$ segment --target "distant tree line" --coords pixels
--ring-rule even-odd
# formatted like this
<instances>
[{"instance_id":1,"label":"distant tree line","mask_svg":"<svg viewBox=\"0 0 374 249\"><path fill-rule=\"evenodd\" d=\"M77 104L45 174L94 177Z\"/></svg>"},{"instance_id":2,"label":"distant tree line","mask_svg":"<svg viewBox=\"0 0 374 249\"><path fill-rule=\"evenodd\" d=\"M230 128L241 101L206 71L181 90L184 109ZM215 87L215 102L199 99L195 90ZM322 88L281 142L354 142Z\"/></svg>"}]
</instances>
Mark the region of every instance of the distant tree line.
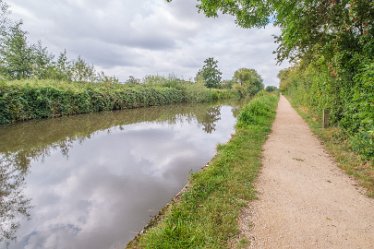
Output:
<instances>
[{"instance_id":1,"label":"distant tree line","mask_svg":"<svg viewBox=\"0 0 374 249\"><path fill-rule=\"evenodd\" d=\"M28 42L27 33L22 27L23 25L22 21L14 22L10 20L9 15L10 14L8 6L4 0L0 0L0 79L12 80L33 79L43 80L47 79L68 82L84 82L101 83L103 82L116 83L120 82L116 77L108 76L102 72L97 72L93 65L88 63L80 56L74 60L69 60L66 50L56 56L49 52L47 47L44 46L40 40L37 44L31 44ZM204 62L203 67L198 71L195 81L199 85L209 88L219 88L232 89L238 92L240 96L253 95L264 89L263 81L260 75L253 69L247 68L243 68L236 71L231 80L222 80L222 73L218 67L218 61L213 58L207 58ZM125 83L134 84L158 84L168 86L175 86L180 83L191 83L193 82L180 79L173 75L166 77L155 75L150 75L141 80L131 75Z\"/></svg>"},{"instance_id":2,"label":"distant tree line","mask_svg":"<svg viewBox=\"0 0 374 249\"><path fill-rule=\"evenodd\" d=\"M4 0L0 0L0 77L4 79L15 80L26 79L30 78L37 79L49 79L73 82L118 82L117 78L105 75L103 72L97 72L93 65L86 62L83 58L79 57L73 61L68 59L66 50L62 52L57 56L51 54L41 41L36 44L29 44L27 38L27 32L22 29L23 21L14 22L9 19L9 11L8 6Z\"/></svg>"},{"instance_id":3,"label":"distant tree line","mask_svg":"<svg viewBox=\"0 0 374 249\"><path fill-rule=\"evenodd\" d=\"M262 77L259 75L255 69L246 68L242 68L235 71L233 76L231 80L222 80L222 73L218 67L218 61L213 58L209 58L204 61L204 64L201 70L199 70L195 78L195 83L202 84L209 88L220 88L233 89L237 91L241 97L248 95L254 95L258 92L264 89L264 85Z\"/></svg>"},{"instance_id":4,"label":"distant tree line","mask_svg":"<svg viewBox=\"0 0 374 249\"><path fill-rule=\"evenodd\" d=\"M231 79L227 80L222 80L222 73L218 66L218 60L212 57L205 59L203 66L197 73L194 79L194 83L192 80L183 80L172 74L171 73L168 77L156 75L147 75L142 79L138 79L131 75L126 82L128 84L141 84L152 85L175 86L181 83L186 84L194 84L198 87L222 89L231 89L238 93L240 97L250 95L252 96L264 89L264 83L262 78L255 69L247 68L242 68L235 71ZM278 90L278 87L268 86L265 91L272 92Z\"/></svg>"}]
</instances>

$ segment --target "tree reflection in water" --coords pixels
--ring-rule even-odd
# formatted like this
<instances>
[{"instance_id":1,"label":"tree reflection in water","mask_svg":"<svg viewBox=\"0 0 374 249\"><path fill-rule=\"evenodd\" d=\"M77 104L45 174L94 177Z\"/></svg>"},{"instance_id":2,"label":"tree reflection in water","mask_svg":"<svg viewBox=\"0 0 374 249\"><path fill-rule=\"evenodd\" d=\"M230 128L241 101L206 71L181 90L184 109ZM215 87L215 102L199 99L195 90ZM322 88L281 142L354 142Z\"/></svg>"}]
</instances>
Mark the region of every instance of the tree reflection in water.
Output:
<instances>
[{"instance_id":1,"label":"tree reflection in water","mask_svg":"<svg viewBox=\"0 0 374 249\"><path fill-rule=\"evenodd\" d=\"M202 126L203 131L210 134L216 130L216 122L221 119L220 106L208 105L203 105L180 105L151 108L146 108L116 112L97 113L42 121L33 121L9 126L5 126L0 128L0 179L0 242L9 241L16 239L16 232L19 227L22 219L29 218L29 214L31 206L31 200L27 199L23 192L25 185L25 179L32 160L42 160L48 157L53 150L59 150L61 154L68 158L69 154L69 150L75 140L81 143L85 140L91 138L96 132L107 130L110 134L112 127L118 127L123 131L127 125L139 122L166 122L173 124L181 120L189 123L195 120Z\"/></svg>"},{"instance_id":2,"label":"tree reflection in water","mask_svg":"<svg viewBox=\"0 0 374 249\"><path fill-rule=\"evenodd\" d=\"M201 120L198 121L203 125L203 129L205 132L210 134L215 131L216 127L216 122L220 120L221 118L220 107L219 106L215 107L212 107L208 109L206 113Z\"/></svg>"},{"instance_id":3,"label":"tree reflection in water","mask_svg":"<svg viewBox=\"0 0 374 249\"><path fill-rule=\"evenodd\" d=\"M20 220L25 217L29 217L30 201L24 196L23 191L25 176L24 172L15 166L7 160L0 156L0 242L6 240L10 241L16 239L15 234L17 230L20 225Z\"/></svg>"}]
</instances>

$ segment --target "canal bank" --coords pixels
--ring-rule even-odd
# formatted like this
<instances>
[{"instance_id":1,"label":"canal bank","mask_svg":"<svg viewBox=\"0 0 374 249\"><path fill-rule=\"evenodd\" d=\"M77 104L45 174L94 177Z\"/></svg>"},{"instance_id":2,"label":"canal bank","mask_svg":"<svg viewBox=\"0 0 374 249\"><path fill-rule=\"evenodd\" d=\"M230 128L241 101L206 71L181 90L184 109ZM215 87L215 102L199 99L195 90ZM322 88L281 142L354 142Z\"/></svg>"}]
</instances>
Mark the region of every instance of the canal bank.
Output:
<instances>
[{"instance_id":1,"label":"canal bank","mask_svg":"<svg viewBox=\"0 0 374 249\"><path fill-rule=\"evenodd\" d=\"M261 158L262 146L271 130L271 126L275 116L275 111L278 100L278 96L261 93L241 109L236 127L236 133L226 145L219 145L217 154L205 169L192 175L185 191L170 205L164 211L144 233L139 236L127 246L132 249L137 248L227 248L229 244L243 244L247 241L237 239L239 234L238 219L240 212L247 202L255 198L254 180L258 174L261 164Z\"/></svg>"},{"instance_id":2,"label":"canal bank","mask_svg":"<svg viewBox=\"0 0 374 249\"><path fill-rule=\"evenodd\" d=\"M142 107L158 106L187 103L206 103L218 100L239 98L238 94L234 91L229 89L213 89L187 82L172 81L163 83L153 84L86 83L62 82L46 80L21 80L6 82L0 81L0 125L35 119L42 119L81 114L97 112L130 109Z\"/></svg>"}]
</instances>

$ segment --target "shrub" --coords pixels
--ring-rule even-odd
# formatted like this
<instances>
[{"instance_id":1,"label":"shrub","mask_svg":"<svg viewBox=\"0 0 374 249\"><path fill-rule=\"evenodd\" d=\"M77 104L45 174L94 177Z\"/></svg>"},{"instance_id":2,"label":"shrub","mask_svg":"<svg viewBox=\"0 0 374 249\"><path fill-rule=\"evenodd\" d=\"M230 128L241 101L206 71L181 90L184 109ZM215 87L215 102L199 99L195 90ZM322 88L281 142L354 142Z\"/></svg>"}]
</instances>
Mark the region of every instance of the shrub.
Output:
<instances>
[{"instance_id":1,"label":"shrub","mask_svg":"<svg viewBox=\"0 0 374 249\"><path fill-rule=\"evenodd\" d=\"M23 81L0 82L0 124L11 123L17 121L55 117L85 113L126 109L133 108L181 103L187 103L208 102L216 100L235 97L235 94L229 90L200 88L188 83L169 80L164 83L160 82L140 85L132 84L84 83L70 83L54 81L39 81L21 80Z\"/></svg>"}]
</instances>

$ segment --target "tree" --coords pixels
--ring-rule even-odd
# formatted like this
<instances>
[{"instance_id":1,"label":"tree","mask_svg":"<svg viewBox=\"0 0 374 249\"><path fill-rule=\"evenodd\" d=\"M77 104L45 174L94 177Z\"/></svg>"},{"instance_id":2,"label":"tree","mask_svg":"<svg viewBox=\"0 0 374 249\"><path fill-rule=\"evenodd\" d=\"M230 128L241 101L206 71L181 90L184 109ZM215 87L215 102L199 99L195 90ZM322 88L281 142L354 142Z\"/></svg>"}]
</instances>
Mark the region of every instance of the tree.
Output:
<instances>
[{"instance_id":1,"label":"tree","mask_svg":"<svg viewBox=\"0 0 374 249\"><path fill-rule=\"evenodd\" d=\"M204 61L204 63L205 63L203 67L199 72L198 74L201 74L204 80L205 84L206 87L210 88L214 88L219 87L221 81L221 77L222 73L219 71L218 66L218 61L213 58L209 58Z\"/></svg>"},{"instance_id":2,"label":"tree","mask_svg":"<svg viewBox=\"0 0 374 249\"><path fill-rule=\"evenodd\" d=\"M33 66L32 73L35 78L40 79L45 79L50 78L53 70L54 70L54 66L52 63L53 59L53 55L51 55L48 51L46 47L43 47L41 41L38 41L38 44L33 46L32 48L33 56Z\"/></svg>"},{"instance_id":3,"label":"tree","mask_svg":"<svg viewBox=\"0 0 374 249\"><path fill-rule=\"evenodd\" d=\"M232 80L222 80L221 85L220 87L224 89L231 89L233 85L235 82Z\"/></svg>"},{"instance_id":4,"label":"tree","mask_svg":"<svg viewBox=\"0 0 374 249\"><path fill-rule=\"evenodd\" d=\"M92 82L96 81L96 74L95 70L93 66L88 64L85 60L80 57L79 56L77 60L73 62L73 64L71 68L71 77L72 81L81 82Z\"/></svg>"},{"instance_id":5,"label":"tree","mask_svg":"<svg viewBox=\"0 0 374 249\"><path fill-rule=\"evenodd\" d=\"M128 84L139 84L141 83L140 79L135 78L134 76L130 75L128 79L125 83Z\"/></svg>"},{"instance_id":6,"label":"tree","mask_svg":"<svg viewBox=\"0 0 374 249\"><path fill-rule=\"evenodd\" d=\"M251 95L255 95L258 92L264 88L264 86L263 81L261 77L256 71L257 70L246 68L242 68L234 72L233 81L237 83L241 87L236 87L237 90L241 90L240 92L245 91L243 92Z\"/></svg>"},{"instance_id":7,"label":"tree","mask_svg":"<svg viewBox=\"0 0 374 249\"><path fill-rule=\"evenodd\" d=\"M30 77L32 73L33 65L33 53L32 48L28 46L27 41L26 32L21 29L22 22L17 23L17 24L10 28L9 34L6 35L2 44L0 48L0 68L3 74L4 74L12 79L20 79Z\"/></svg>"},{"instance_id":8,"label":"tree","mask_svg":"<svg viewBox=\"0 0 374 249\"><path fill-rule=\"evenodd\" d=\"M196 74L195 78L194 76L194 81L196 86L205 87L204 84L205 86L205 81L201 70L199 70Z\"/></svg>"},{"instance_id":9,"label":"tree","mask_svg":"<svg viewBox=\"0 0 374 249\"><path fill-rule=\"evenodd\" d=\"M290 0L240 0L222 1L198 0L197 8L209 17L217 17L219 12L235 16L237 24L245 28L258 27L263 27L272 22L281 28L281 35L275 38L279 45L277 50L278 58L281 61L288 58L295 61L306 56L311 56L317 51L331 57L333 50L345 50L355 52L365 49L369 52L373 53L372 45L366 46L372 43L374 32L374 5L373 1L363 0Z\"/></svg>"},{"instance_id":10,"label":"tree","mask_svg":"<svg viewBox=\"0 0 374 249\"><path fill-rule=\"evenodd\" d=\"M273 92L278 90L278 88L274 86L268 86L264 89L268 92Z\"/></svg>"},{"instance_id":11,"label":"tree","mask_svg":"<svg viewBox=\"0 0 374 249\"><path fill-rule=\"evenodd\" d=\"M119 83L119 81L117 77L113 76L109 76L105 74L105 73L101 71L102 72L97 73L96 80L96 82L100 83L104 83L115 84Z\"/></svg>"},{"instance_id":12,"label":"tree","mask_svg":"<svg viewBox=\"0 0 374 249\"><path fill-rule=\"evenodd\" d=\"M236 17L236 23L241 26L246 28L253 27L257 27L264 26L269 23L271 17L274 12L272 3L282 1L272 0L274 1L268 0L267 1L261 0L223 0L219 1L205 0L197 0L198 4L197 6L199 10L203 12L206 16L211 17L217 17L219 12L226 14L232 15ZM168 0L166 1L170 2L173 0Z\"/></svg>"},{"instance_id":13,"label":"tree","mask_svg":"<svg viewBox=\"0 0 374 249\"><path fill-rule=\"evenodd\" d=\"M66 50L64 50L64 51L60 53L55 64L55 74L53 77L54 79L68 81L72 81L72 71L71 73L72 64L68 59Z\"/></svg>"}]
</instances>

